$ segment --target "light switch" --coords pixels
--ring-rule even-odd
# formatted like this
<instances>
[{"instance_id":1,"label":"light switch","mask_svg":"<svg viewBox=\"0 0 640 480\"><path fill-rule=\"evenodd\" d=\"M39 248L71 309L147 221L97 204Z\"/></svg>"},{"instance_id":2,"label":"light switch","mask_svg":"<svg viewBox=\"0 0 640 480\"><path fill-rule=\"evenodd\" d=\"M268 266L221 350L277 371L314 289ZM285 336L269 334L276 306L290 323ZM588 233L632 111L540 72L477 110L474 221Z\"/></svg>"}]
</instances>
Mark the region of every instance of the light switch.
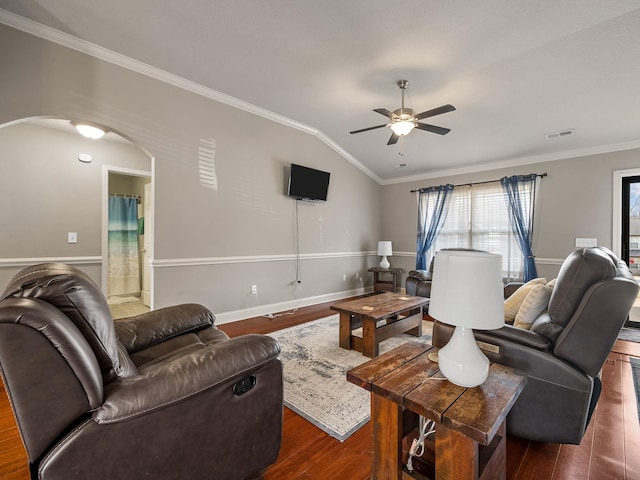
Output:
<instances>
[{"instance_id":1,"label":"light switch","mask_svg":"<svg viewBox=\"0 0 640 480\"><path fill-rule=\"evenodd\" d=\"M68 243L71 244L76 244L77 242L77 232L68 232Z\"/></svg>"}]
</instances>

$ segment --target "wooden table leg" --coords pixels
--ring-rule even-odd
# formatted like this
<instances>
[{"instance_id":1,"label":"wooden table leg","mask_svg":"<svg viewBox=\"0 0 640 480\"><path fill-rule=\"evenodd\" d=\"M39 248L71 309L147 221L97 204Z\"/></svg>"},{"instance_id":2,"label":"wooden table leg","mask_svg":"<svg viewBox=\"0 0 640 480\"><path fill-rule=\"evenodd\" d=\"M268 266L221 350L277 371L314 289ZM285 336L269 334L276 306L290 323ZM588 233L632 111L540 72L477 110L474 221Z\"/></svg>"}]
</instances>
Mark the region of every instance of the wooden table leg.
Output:
<instances>
[{"instance_id":1,"label":"wooden table leg","mask_svg":"<svg viewBox=\"0 0 640 480\"><path fill-rule=\"evenodd\" d=\"M340 312L339 317L339 347L349 350L351 349L351 314L343 312Z\"/></svg>"},{"instance_id":2,"label":"wooden table leg","mask_svg":"<svg viewBox=\"0 0 640 480\"><path fill-rule=\"evenodd\" d=\"M362 354L370 358L375 358L378 354L379 340L378 342L377 334L376 321L365 317L363 320L363 326L362 324L363 332L363 343Z\"/></svg>"},{"instance_id":3,"label":"wooden table leg","mask_svg":"<svg viewBox=\"0 0 640 480\"><path fill-rule=\"evenodd\" d=\"M419 322L418 326L414 328L407 331L406 333L417 337L421 337L422 335L422 327L423 309L421 305L418 309L412 310L408 312L408 316L419 314L420 316L421 321Z\"/></svg>"},{"instance_id":4,"label":"wooden table leg","mask_svg":"<svg viewBox=\"0 0 640 480\"><path fill-rule=\"evenodd\" d=\"M373 444L373 453L372 480L397 480L402 479L402 407L396 403L380 395L371 393L371 418L373 430L372 440Z\"/></svg>"},{"instance_id":5,"label":"wooden table leg","mask_svg":"<svg viewBox=\"0 0 640 480\"><path fill-rule=\"evenodd\" d=\"M439 423L436 427L435 442L435 466L437 480L457 480L478 479L479 471L479 446L477 442Z\"/></svg>"}]
</instances>

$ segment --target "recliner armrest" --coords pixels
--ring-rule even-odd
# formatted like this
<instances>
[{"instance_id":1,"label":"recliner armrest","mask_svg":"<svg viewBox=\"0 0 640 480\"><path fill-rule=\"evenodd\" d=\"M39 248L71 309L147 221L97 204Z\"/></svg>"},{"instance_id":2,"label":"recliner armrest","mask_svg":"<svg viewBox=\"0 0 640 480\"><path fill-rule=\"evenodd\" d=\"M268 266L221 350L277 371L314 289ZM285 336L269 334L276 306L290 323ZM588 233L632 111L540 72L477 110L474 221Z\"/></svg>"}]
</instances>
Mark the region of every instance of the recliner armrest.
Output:
<instances>
[{"instance_id":1,"label":"recliner armrest","mask_svg":"<svg viewBox=\"0 0 640 480\"><path fill-rule=\"evenodd\" d=\"M137 316L121 319L114 322L116 334L119 340L130 354L181 334L206 328L214 325L215 317L206 307L196 304L183 304L154 310Z\"/></svg>"},{"instance_id":2,"label":"recliner armrest","mask_svg":"<svg viewBox=\"0 0 640 480\"><path fill-rule=\"evenodd\" d=\"M179 402L213 387L235 377L241 377L255 371L269 362L277 359L280 349L278 342L270 336L255 334L249 334L207 347L178 358L174 361L157 364L140 375L120 379L111 383L105 387L105 403L93 413L93 420L100 424L115 423L146 414Z\"/></svg>"},{"instance_id":3,"label":"recliner armrest","mask_svg":"<svg viewBox=\"0 0 640 480\"><path fill-rule=\"evenodd\" d=\"M504 325L502 328L494 330L474 330L474 335L477 341L484 342L490 344L514 344L521 348L532 348L541 352L550 352L553 348L552 342L542 335L534 332L509 325ZM442 348L447 344L453 333L455 327L435 320L433 328L432 344L438 348Z\"/></svg>"},{"instance_id":4,"label":"recliner armrest","mask_svg":"<svg viewBox=\"0 0 640 480\"><path fill-rule=\"evenodd\" d=\"M550 340L540 334L527 330L509 325L496 330L486 330L488 331L475 330L474 334L477 340L489 342L493 339L498 338L507 341L517 343L523 346L535 349L541 351L551 351L553 346Z\"/></svg>"}]
</instances>

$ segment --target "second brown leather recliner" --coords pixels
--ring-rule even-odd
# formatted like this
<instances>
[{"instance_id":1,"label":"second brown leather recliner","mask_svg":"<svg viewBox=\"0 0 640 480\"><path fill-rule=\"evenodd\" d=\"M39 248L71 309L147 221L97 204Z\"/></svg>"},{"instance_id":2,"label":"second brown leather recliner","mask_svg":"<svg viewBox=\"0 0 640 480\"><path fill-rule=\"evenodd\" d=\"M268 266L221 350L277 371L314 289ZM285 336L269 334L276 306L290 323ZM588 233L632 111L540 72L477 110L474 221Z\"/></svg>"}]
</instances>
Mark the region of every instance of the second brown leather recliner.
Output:
<instances>
[{"instance_id":1,"label":"second brown leather recliner","mask_svg":"<svg viewBox=\"0 0 640 480\"><path fill-rule=\"evenodd\" d=\"M482 342L481 347L490 360L519 370L527 374L529 380L507 418L507 427L509 432L522 438L545 442L579 444L600 396L602 385L599 374L638 294L638 284L631 274L626 264L618 259L609 249L595 247L577 249L566 258L561 267L550 298L547 311L536 319L529 330L507 325L497 330L473 332L477 341ZM433 344L439 348L447 344L454 327L435 321L433 332Z\"/></svg>"}]
</instances>

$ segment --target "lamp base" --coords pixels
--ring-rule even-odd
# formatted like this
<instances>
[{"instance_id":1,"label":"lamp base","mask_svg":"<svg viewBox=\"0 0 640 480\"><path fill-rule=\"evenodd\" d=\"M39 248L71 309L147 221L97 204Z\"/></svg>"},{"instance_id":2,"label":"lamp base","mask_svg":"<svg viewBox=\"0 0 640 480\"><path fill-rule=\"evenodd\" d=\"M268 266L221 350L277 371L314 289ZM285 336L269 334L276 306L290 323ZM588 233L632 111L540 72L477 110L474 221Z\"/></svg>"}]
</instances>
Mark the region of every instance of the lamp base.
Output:
<instances>
[{"instance_id":1,"label":"lamp base","mask_svg":"<svg viewBox=\"0 0 640 480\"><path fill-rule=\"evenodd\" d=\"M379 265L381 267L379 268L388 269L390 266L390 264L385 254L382 259Z\"/></svg>"},{"instance_id":2,"label":"lamp base","mask_svg":"<svg viewBox=\"0 0 640 480\"><path fill-rule=\"evenodd\" d=\"M457 326L450 340L438 353L438 361L440 370L445 377L454 384L464 387L475 387L481 384L487 379L489 370L489 361L479 348L476 342L472 328Z\"/></svg>"}]
</instances>

